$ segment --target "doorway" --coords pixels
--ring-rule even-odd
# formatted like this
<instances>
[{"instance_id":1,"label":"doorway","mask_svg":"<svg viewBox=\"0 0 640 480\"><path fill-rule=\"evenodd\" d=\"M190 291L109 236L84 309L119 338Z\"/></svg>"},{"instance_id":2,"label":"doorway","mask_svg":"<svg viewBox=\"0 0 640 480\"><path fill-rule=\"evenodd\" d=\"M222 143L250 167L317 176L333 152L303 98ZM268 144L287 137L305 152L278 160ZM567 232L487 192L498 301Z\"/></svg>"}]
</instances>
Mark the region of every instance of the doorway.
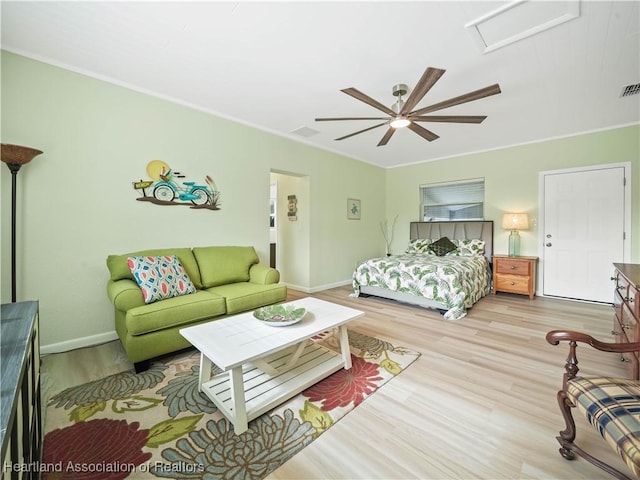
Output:
<instances>
[{"instance_id":1,"label":"doorway","mask_svg":"<svg viewBox=\"0 0 640 480\"><path fill-rule=\"evenodd\" d=\"M310 203L310 178L305 175L288 172L272 170L270 176L270 184L275 186L275 227L269 242L274 243L275 267L280 273L280 281L295 290L310 292L310 218L311 214ZM295 212L291 211L291 198L295 199Z\"/></svg>"},{"instance_id":2,"label":"doorway","mask_svg":"<svg viewBox=\"0 0 640 480\"><path fill-rule=\"evenodd\" d=\"M613 285L611 281L615 262L623 262L630 256L630 205L631 197L628 183L630 164L626 163L563 170L540 172L540 233L541 257L540 262L542 295L596 302L613 303Z\"/></svg>"},{"instance_id":3,"label":"doorway","mask_svg":"<svg viewBox=\"0 0 640 480\"><path fill-rule=\"evenodd\" d=\"M269 235L270 249L270 258L269 262L271 268L276 268L277 262L277 218L276 214L277 196L277 182L272 181L270 185L270 214L269 223L270 231Z\"/></svg>"}]
</instances>

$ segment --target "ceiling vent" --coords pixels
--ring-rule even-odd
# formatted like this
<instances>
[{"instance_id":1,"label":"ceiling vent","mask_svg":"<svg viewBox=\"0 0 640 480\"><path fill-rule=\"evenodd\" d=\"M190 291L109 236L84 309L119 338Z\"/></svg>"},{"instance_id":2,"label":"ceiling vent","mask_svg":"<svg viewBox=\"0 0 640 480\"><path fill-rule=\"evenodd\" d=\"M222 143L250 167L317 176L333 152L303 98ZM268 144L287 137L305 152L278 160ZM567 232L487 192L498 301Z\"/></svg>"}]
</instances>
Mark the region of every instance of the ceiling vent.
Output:
<instances>
[{"instance_id":1,"label":"ceiling vent","mask_svg":"<svg viewBox=\"0 0 640 480\"><path fill-rule=\"evenodd\" d=\"M303 137L311 137L318 134L320 132L311 128L304 126L292 131L292 133Z\"/></svg>"},{"instance_id":2,"label":"ceiling vent","mask_svg":"<svg viewBox=\"0 0 640 480\"><path fill-rule=\"evenodd\" d=\"M621 94L621 97L631 96L632 95L639 94L640 92L640 83L635 84L628 85L624 87Z\"/></svg>"}]
</instances>

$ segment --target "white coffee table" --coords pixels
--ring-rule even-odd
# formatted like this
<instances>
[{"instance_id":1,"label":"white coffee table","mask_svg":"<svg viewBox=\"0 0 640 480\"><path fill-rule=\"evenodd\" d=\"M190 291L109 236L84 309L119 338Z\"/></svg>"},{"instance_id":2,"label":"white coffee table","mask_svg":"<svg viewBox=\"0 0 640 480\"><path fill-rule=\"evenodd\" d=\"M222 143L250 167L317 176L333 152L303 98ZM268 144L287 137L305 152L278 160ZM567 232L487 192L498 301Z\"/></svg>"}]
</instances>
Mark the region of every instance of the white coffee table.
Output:
<instances>
[{"instance_id":1,"label":"white coffee table","mask_svg":"<svg viewBox=\"0 0 640 480\"><path fill-rule=\"evenodd\" d=\"M287 303L306 308L307 312L302 321L293 325L278 327L266 324L253 316L253 311L183 329L179 332L201 352L201 359L199 379L200 388L233 424L235 433L240 434L247 430L249 421L261 415L341 368L351 369L351 359L346 324L357 317L364 316L364 312L318 299L308 297ZM337 353L309 340L312 336L338 327L341 353ZM212 363L218 366L223 372L211 378Z\"/></svg>"}]
</instances>

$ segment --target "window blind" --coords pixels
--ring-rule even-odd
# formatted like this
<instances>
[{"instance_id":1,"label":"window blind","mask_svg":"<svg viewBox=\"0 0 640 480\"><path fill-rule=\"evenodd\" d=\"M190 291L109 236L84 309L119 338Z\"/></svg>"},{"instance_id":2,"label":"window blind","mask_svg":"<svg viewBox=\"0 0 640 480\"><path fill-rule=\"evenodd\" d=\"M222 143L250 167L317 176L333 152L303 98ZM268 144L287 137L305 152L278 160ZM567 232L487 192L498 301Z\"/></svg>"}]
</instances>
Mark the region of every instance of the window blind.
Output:
<instances>
[{"instance_id":1,"label":"window blind","mask_svg":"<svg viewBox=\"0 0 640 480\"><path fill-rule=\"evenodd\" d=\"M421 200L421 213L424 221L484 220L484 178L460 181L425 185L420 186Z\"/></svg>"}]
</instances>

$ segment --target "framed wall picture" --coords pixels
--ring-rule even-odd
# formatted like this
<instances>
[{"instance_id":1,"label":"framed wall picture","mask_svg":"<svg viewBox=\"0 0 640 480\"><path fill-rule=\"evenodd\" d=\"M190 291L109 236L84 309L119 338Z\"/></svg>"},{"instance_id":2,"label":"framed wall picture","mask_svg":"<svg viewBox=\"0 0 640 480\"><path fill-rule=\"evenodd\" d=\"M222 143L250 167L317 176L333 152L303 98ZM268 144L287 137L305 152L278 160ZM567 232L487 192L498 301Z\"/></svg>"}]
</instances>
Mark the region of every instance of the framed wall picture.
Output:
<instances>
[{"instance_id":1,"label":"framed wall picture","mask_svg":"<svg viewBox=\"0 0 640 480\"><path fill-rule=\"evenodd\" d=\"M288 195L287 200L288 198L288 209L287 216L288 220L292 221L296 221L297 219L297 199L296 195Z\"/></svg>"},{"instance_id":2,"label":"framed wall picture","mask_svg":"<svg viewBox=\"0 0 640 480\"><path fill-rule=\"evenodd\" d=\"M360 220L361 216L361 202L359 199L355 199L349 198L347 201L347 218L351 220Z\"/></svg>"}]
</instances>

